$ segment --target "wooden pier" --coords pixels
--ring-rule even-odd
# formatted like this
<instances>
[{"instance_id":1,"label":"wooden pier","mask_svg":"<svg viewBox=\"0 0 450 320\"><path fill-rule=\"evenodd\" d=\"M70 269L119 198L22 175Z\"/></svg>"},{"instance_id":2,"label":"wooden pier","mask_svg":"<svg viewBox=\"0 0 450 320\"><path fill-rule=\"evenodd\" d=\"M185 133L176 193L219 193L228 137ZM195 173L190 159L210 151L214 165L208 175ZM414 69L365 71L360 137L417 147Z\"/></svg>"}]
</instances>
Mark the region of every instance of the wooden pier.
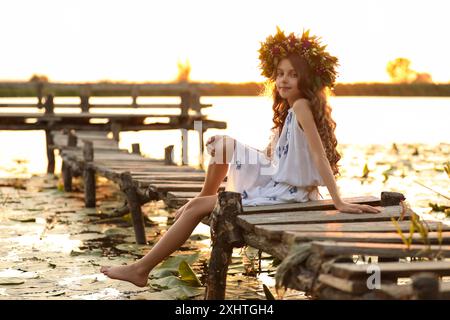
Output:
<instances>
[{"instance_id":1,"label":"wooden pier","mask_svg":"<svg viewBox=\"0 0 450 320\"><path fill-rule=\"evenodd\" d=\"M169 130L180 129L182 150L181 158L183 165L188 163L188 130L194 130L198 132L200 145L199 158L202 164L204 149L203 138L205 131L211 128L222 129L227 127L225 122L208 119L202 113L202 109L212 105L200 103L200 92L205 85L197 84L71 84L35 82L19 83L9 82L0 84L0 91L12 89L23 93L18 97L35 97L37 101L33 103L0 103L0 130L45 130L46 134L48 161L48 173L54 173L54 156L49 145L53 144L51 132L61 130L69 129L80 131L99 131L107 133L111 132L114 139L118 141L120 132L127 131L156 130ZM180 103L166 104L137 104L137 98L144 96L170 96L179 97ZM99 96L110 97L130 97L132 103L126 104L94 104L90 102L90 98ZM79 97L79 103L68 104L55 103L55 98L64 96ZM125 112L132 109L132 113L98 113L91 110L98 109L121 109ZM156 109L171 110L179 113L169 113L163 114L147 111ZM77 108L80 112L57 112L58 109ZM146 110L145 114L133 114L138 109ZM146 121L157 118L158 122ZM27 112L16 112L24 108ZM4 111L13 108L14 112ZM3 93L2 97L9 97Z\"/></svg>"},{"instance_id":2,"label":"wooden pier","mask_svg":"<svg viewBox=\"0 0 450 320\"><path fill-rule=\"evenodd\" d=\"M233 248L250 246L270 254L281 262L277 269L276 280L278 288L290 288L302 291L317 299L450 299L450 262L445 259L450 257L450 226L430 221L424 222L409 208L405 206L403 195L391 192L383 192L380 197L357 197L344 199L351 203L367 204L379 207L383 211L378 214L351 214L341 213L336 210L331 200L324 200L263 206L242 206L240 193L224 191L223 183L218 194L218 201L211 215L202 221L211 227L212 252L209 263L205 299L224 299L227 273ZM62 172L65 191L72 191L72 176L84 176L85 207L96 207L95 176L100 175L118 184L126 196L127 203L118 211L131 213L137 244L147 243L141 205L149 201L162 200L171 208L178 208L196 196L201 190L205 177L204 170L186 166L176 166L173 162L173 146L168 146L165 151L166 158L159 160L142 157L139 144L134 144L131 152L118 148L118 132L146 127L139 115L121 118L108 114L102 114L108 121L104 124L96 124L89 122L93 115L87 110L77 114L63 115L54 113L53 95L48 95L41 103L45 111L42 115L33 114L34 122L30 120L30 115L7 114L0 116L0 130L25 129L38 128L46 131L50 173L54 171L54 149L58 150L62 160ZM182 109L187 118L177 116L165 124L158 124L163 128L189 128L195 119L203 119L200 113L190 114L184 104L175 106ZM224 127L222 122L208 122L207 127ZM185 101L196 101L197 110L202 110L198 99L191 97ZM85 106L88 101L82 94L80 101ZM411 243L405 245L405 239Z\"/></svg>"},{"instance_id":3,"label":"wooden pier","mask_svg":"<svg viewBox=\"0 0 450 320\"><path fill-rule=\"evenodd\" d=\"M250 246L270 254L282 262L278 267L276 278L279 286L303 291L317 299L450 299L450 283L441 279L450 276L450 262L436 259L450 258L450 227L433 222L426 222L426 238L411 226L418 221L415 213L403 203L403 195L386 191L379 197L361 197L345 198L347 202L373 205L382 209L381 213L348 214L337 212L331 200L325 200L264 206L242 206L240 193L223 191L224 184L222 184L217 203L211 215L202 221L211 227L212 250L208 269L206 299L225 299L226 278L233 248ZM144 158L138 155L139 147L134 144L135 154L120 150L104 152L99 148L109 142L100 139L86 141L82 151L79 147L60 148L63 161L64 189L70 190L70 177L75 172L84 176L86 206L95 206L95 181L92 177L95 172L119 184L127 198L127 208L132 214L137 243L146 243L145 231L140 206L147 201L162 200L170 207L178 208L198 194L203 184L205 174L203 170L170 165L170 159L154 160ZM372 272L378 272L379 282L372 288L368 280ZM411 246L406 246L398 231L405 232L405 237L411 237ZM74 145L77 140L69 133L68 137L58 137L59 141L66 140ZM410 282L403 285L397 284L401 278L411 278ZM94 145L99 149L92 155ZM359 263L355 263L355 256L359 259Z\"/></svg>"}]
</instances>

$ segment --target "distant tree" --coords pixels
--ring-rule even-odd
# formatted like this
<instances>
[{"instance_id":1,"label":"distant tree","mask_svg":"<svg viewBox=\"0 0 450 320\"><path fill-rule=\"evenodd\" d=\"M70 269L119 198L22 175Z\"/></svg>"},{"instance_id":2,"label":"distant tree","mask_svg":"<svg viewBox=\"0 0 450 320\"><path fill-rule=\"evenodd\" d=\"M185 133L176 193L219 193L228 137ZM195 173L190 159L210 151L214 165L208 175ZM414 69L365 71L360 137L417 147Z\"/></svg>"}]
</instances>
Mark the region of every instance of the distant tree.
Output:
<instances>
[{"instance_id":1,"label":"distant tree","mask_svg":"<svg viewBox=\"0 0 450 320\"><path fill-rule=\"evenodd\" d=\"M30 77L29 82L49 82L49 80L47 76L45 75L33 74L31 78Z\"/></svg>"},{"instance_id":2,"label":"distant tree","mask_svg":"<svg viewBox=\"0 0 450 320\"><path fill-rule=\"evenodd\" d=\"M188 59L184 64L180 61L179 60L177 64L178 66L178 70L177 81L180 82L189 82L190 78L191 66Z\"/></svg>"},{"instance_id":3,"label":"distant tree","mask_svg":"<svg viewBox=\"0 0 450 320\"><path fill-rule=\"evenodd\" d=\"M428 73L417 73L416 76L415 80L412 82L417 83L432 83L433 81L431 75Z\"/></svg>"},{"instance_id":4,"label":"distant tree","mask_svg":"<svg viewBox=\"0 0 450 320\"><path fill-rule=\"evenodd\" d=\"M403 58L396 58L395 60L388 62L386 70L390 77L392 82L399 83L411 83L416 77L416 72L409 67L411 63L409 59Z\"/></svg>"}]
</instances>

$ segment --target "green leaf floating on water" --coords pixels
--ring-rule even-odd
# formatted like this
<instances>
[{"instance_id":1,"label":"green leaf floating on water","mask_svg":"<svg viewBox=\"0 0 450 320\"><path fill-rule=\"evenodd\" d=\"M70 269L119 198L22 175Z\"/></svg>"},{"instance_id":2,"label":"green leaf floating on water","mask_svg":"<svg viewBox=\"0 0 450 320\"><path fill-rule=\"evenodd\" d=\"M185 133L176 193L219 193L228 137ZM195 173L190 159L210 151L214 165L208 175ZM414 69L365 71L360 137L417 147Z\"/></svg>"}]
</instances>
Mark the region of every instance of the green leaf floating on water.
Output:
<instances>
[{"instance_id":1,"label":"green leaf floating on water","mask_svg":"<svg viewBox=\"0 0 450 320\"><path fill-rule=\"evenodd\" d=\"M276 300L269 288L264 284L263 285L263 289L267 300Z\"/></svg>"},{"instance_id":2,"label":"green leaf floating on water","mask_svg":"<svg viewBox=\"0 0 450 320\"><path fill-rule=\"evenodd\" d=\"M191 286L198 287L202 286L201 282L199 280L194 272L190 266L187 262L183 260L183 261L180 262L178 270L181 280L182 280L190 284Z\"/></svg>"},{"instance_id":3,"label":"green leaf floating on water","mask_svg":"<svg viewBox=\"0 0 450 320\"><path fill-rule=\"evenodd\" d=\"M150 276L153 278L159 278L166 277L172 275L178 275L179 270L179 266L182 261L186 261L189 264L193 264L198 258L200 254L196 253L195 254L183 255L179 255L170 257L163 262L158 266L151 271Z\"/></svg>"}]
</instances>

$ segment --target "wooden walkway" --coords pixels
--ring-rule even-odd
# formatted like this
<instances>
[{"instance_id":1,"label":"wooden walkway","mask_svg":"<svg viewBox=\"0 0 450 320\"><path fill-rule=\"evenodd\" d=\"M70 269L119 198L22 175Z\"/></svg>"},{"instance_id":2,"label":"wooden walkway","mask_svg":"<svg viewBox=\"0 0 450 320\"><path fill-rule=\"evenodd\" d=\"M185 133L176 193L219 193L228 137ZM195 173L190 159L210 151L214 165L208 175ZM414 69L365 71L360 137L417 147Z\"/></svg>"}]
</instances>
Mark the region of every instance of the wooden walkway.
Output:
<instances>
[{"instance_id":1,"label":"wooden walkway","mask_svg":"<svg viewBox=\"0 0 450 320\"><path fill-rule=\"evenodd\" d=\"M382 193L382 198L366 197L348 198L348 202L369 204L380 207L383 211L378 214L347 214L338 212L333 206L331 200L311 201L311 202L252 207L242 207L240 193L222 192L211 216L203 221L210 225L213 244L209 269L206 299L224 299L226 276L233 248L248 245L270 254L282 261L277 270L277 282L278 286L304 291L316 298L323 299L422 299L433 298L450 299L450 283L439 281L445 276L450 276L450 261L430 261L437 257L441 259L450 257L450 227L434 222L426 222L427 233L426 242L416 229L411 236L412 243L408 249L396 229L400 228L408 239L412 223L417 221L415 213L401 203L397 193ZM407 285L399 285L397 279L412 277ZM373 274L378 277L379 282L372 283L369 277ZM397 220L397 227L391 219ZM355 264L355 258L359 258L359 262Z\"/></svg>"},{"instance_id":2,"label":"wooden walkway","mask_svg":"<svg viewBox=\"0 0 450 320\"><path fill-rule=\"evenodd\" d=\"M314 297L322 299L375 299L450 298L450 284L439 280L450 275L450 263L446 261L406 261L435 257L446 258L450 257L450 227L432 222L427 223L427 245L416 229L412 234L410 248L406 247L397 231L399 227L408 238L414 213L402 205L400 193L383 193L381 199L376 197L362 197L346 198L348 202L366 204L380 207L383 211L378 214L350 214L340 213L335 209L331 200L325 200L265 206L242 207L240 193L223 191L223 183L216 207L210 216L202 221L211 227L212 249L207 281L206 299L224 299L226 276L233 248L248 245L270 254L282 261L277 272L277 281L282 286L306 292ZM133 145L133 153L118 148L116 141L107 137L102 132L70 132L66 135L54 134L55 148L59 148L63 161L64 190L71 190L71 177L75 174L84 176L86 207L95 207L95 173L101 175L117 183L126 195L127 203L125 210L131 210L137 243L146 243L141 205L151 200L163 200L169 207L177 208L196 196L201 189L205 175L204 171L189 167L170 165L170 151L166 160L153 160L140 156L138 144ZM379 287L369 289L368 282L371 270L379 272ZM397 279L412 278L409 284L397 285ZM355 257L359 257L359 263L354 263ZM368 263L368 257L376 263ZM391 220L397 221L397 227Z\"/></svg>"},{"instance_id":3,"label":"wooden walkway","mask_svg":"<svg viewBox=\"0 0 450 320\"><path fill-rule=\"evenodd\" d=\"M22 97L33 96L38 99L36 103L0 103L0 130L45 130L46 134L48 164L47 173L54 173L54 157L50 150L49 146L54 144L50 132L61 130L91 131L112 132L114 140L118 141L120 132L125 131L156 130L172 130L177 129L181 130L182 163L187 164L188 129L198 131L200 144L199 152L201 164L203 160L204 147L203 140L204 133L211 128L226 129L226 122L207 119L201 110L212 106L200 102L200 92L203 85L197 84L78 84L39 83L0 83L0 89L13 89L23 92ZM159 103L147 104L137 103L137 99L142 96L170 96L179 97L180 103L163 104ZM132 99L131 104L91 103L90 98L98 96L114 97L119 96L128 96ZM55 98L59 96L79 97L80 103L56 103ZM121 109L122 113L110 112L92 112L92 109ZM164 110L165 113L155 112L156 109ZM68 108L80 110L78 111L67 110ZM69 112L61 112L62 108ZM17 112L24 109L26 112Z\"/></svg>"}]
</instances>

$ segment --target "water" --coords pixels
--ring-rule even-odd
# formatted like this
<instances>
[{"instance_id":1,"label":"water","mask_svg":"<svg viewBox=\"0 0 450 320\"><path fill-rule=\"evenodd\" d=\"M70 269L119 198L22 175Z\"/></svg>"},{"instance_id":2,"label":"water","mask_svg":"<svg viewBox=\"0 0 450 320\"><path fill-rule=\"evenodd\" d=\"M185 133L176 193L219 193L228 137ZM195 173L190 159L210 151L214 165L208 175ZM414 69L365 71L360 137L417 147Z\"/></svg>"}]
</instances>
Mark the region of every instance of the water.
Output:
<instances>
[{"instance_id":1,"label":"water","mask_svg":"<svg viewBox=\"0 0 450 320\"><path fill-rule=\"evenodd\" d=\"M450 98L407 97L332 97L330 101L333 108L333 116L337 124L336 133L339 144L358 145L389 145L393 143L420 144L435 147L440 143L450 143L450 127L448 123L450 116ZM225 130L210 129L205 133L204 140L215 134L226 134L257 148L264 148L267 144L272 121L271 100L265 97L202 97L201 103L212 103L214 107L203 109L208 118L227 122L228 126ZM46 172L45 136L43 131L0 131L0 176L7 174L5 169L12 170L18 159L28 161L26 168L29 174ZM164 147L171 144L175 145L175 161L181 162L181 134L179 130L122 132L120 147L131 149L131 143L140 143L142 152L150 157L164 158ZM189 163L194 165L199 163L199 138L197 132L189 132ZM178 103L180 99L173 97L151 98L144 97L138 99L138 103ZM131 98L92 98L91 103L131 103ZM166 113L179 113L175 110L132 110L126 112L139 113L151 112ZM25 99L0 99L1 103L13 102L36 102L32 97ZM55 103L78 103L78 98L57 98ZM124 112L120 110L93 110L93 112ZM62 109L55 112L69 112L74 110ZM9 175L16 175L20 173L12 171ZM207 164L208 156L205 152L205 161ZM56 169L60 168L59 162Z\"/></svg>"}]
</instances>

